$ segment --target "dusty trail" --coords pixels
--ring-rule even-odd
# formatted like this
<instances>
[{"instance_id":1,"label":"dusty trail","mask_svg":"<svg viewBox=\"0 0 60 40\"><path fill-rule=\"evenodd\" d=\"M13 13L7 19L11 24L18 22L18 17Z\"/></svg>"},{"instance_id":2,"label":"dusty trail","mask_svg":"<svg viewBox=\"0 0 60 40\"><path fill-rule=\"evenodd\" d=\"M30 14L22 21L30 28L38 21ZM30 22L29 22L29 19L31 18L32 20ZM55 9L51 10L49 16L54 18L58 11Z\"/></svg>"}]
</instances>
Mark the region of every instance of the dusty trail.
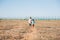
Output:
<instances>
[{"instance_id":1,"label":"dusty trail","mask_svg":"<svg viewBox=\"0 0 60 40\"><path fill-rule=\"evenodd\" d=\"M40 39L39 36L38 32L36 28L32 28L32 26L24 36L25 37L21 40L39 40Z\"/></svg>"}]
</instances>

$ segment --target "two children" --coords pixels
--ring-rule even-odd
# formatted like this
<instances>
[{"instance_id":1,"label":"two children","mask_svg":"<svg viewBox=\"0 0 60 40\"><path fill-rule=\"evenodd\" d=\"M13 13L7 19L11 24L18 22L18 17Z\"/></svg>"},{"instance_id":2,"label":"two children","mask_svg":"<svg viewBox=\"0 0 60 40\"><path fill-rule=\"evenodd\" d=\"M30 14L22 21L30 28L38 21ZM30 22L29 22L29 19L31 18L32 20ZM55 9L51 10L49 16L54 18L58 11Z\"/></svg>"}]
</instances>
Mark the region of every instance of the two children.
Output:
<instances>
[{"instance_id":1,"label":"two children","mask_svg":"<svg viewBox=\"0 0 60 40\"><path fill-rule=\"evenodd\" d=\"M28 21L29 25L29 26L33 26L34 27L35 22L33 18L32 20L31 16Z\"/></svg>"}]
</instances>

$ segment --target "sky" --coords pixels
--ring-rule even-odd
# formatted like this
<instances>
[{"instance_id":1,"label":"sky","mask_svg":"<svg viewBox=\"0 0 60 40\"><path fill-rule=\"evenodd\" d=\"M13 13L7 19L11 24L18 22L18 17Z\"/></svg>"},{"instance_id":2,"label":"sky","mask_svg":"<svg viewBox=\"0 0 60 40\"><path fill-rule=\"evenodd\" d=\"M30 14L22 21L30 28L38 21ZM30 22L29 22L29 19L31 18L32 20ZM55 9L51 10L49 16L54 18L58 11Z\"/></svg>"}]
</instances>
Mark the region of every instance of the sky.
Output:
<instances>
[{"instance_id":1,"label":"sky","mask_svg":"<svg viewBox=\"0 0 60 40\"><path fill-rule=\"evenodd\" d=\"M17 18L28 17L32 16L30 17L34 17L47 18L60 18L60 0L0 0L0 18Z\"/></svg>"}]
</instances>

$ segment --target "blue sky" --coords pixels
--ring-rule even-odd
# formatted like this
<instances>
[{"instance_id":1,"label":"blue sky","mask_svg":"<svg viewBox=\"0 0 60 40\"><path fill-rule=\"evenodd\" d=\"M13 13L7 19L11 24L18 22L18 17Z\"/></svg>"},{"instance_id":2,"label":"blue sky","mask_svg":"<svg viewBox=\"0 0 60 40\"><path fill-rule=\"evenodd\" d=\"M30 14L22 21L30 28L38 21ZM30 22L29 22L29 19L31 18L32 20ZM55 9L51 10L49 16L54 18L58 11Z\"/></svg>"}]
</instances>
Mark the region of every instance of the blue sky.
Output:
<instances>
[{"instance_id":1,"label":"blue sky","mask_svg":"<svg viewBox=\"0 0 60 40\"><path fill-rule=\"evenodd\" d=\"M59 18L60 18L60 0L0 0L0 18L16 18L27 17L31 16L34 17L47 18L45 17L50 18L56 18L54 17Z\"/></svg>"}]
</instances>

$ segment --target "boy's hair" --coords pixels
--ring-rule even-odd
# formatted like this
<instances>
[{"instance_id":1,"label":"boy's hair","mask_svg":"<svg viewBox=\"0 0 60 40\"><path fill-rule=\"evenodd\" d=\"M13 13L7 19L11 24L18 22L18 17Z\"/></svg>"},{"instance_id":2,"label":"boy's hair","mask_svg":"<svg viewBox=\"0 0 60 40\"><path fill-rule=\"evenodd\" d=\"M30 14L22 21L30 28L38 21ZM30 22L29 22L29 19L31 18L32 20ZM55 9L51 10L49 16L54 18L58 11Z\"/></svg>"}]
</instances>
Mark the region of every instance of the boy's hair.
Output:
<instances>
[{"instance_id":1,"label":"boy's hair","mask_svg":"<svg viewBox=\"0 0 60 40\"><path fill-rule=\"evenodd\" d=\"M32 18L31 16L30 19Z\"/></svg>"}]
</instances>

